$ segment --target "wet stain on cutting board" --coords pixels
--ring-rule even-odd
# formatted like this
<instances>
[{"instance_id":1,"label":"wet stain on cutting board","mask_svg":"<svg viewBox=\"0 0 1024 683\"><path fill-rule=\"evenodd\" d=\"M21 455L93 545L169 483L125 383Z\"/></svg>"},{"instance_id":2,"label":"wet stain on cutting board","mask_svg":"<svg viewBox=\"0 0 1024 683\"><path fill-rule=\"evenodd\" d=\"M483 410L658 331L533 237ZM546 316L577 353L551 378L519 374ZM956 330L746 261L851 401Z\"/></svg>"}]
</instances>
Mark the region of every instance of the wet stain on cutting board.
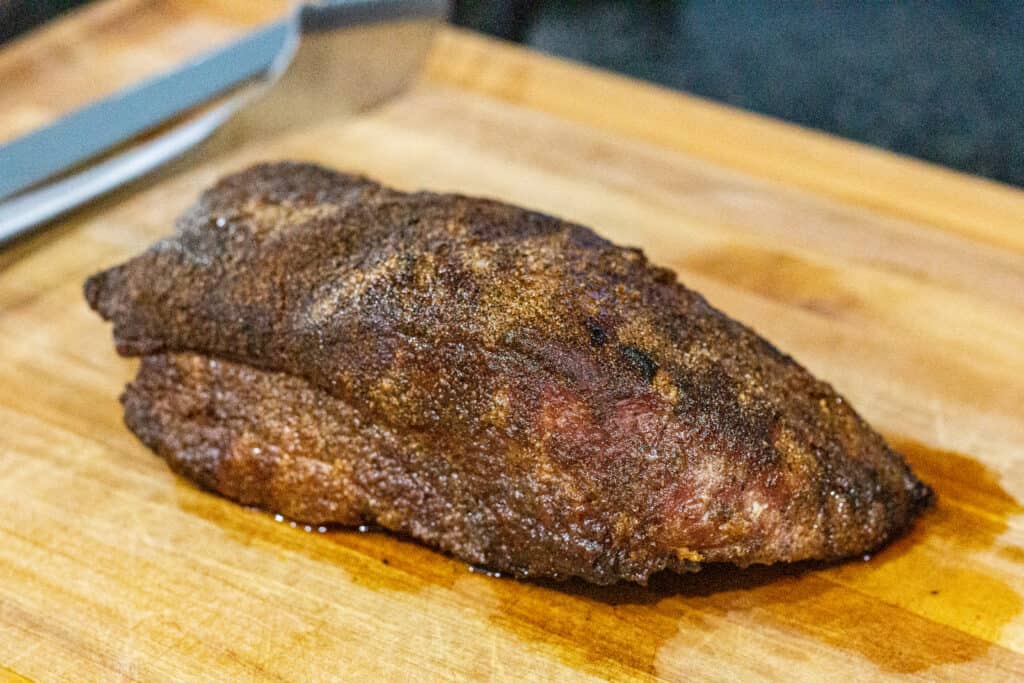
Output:
<instances>
[{"instance_id":1,"label":"wet stain on cutting board","mask_svg":"<svg viewBox=\"0 0 1024 683\"><path fill-rule=\"evenodd\" d=\"M684 657L695 647L707 647L709 634L737 610L753 616L757 627L776 631L796 641L809 638L836 649L861 656L883 670L896 673L919 672L935 666L969 662L990 653L1001 629L1021 611L1022 600L1015 590L995 576L962 567L964 555L992 550L1013 515L1022 513L1021 505L998 484L998 475L970 457L899 438L892 445L904 455L915 471L937 491L938 504L920 518L911 531L866 561L857 560L831 565L816 563L752 567L745 570L729 566L710 566L692 575L659 574L647 588L628 584L600 588L580 581L534 583L551 591L536 602L513 592L502 592L506 599L494 621L511 630L531 632L563 644L559 653L567 663L586 669L602 659L622 662L639 671L655 674L661 648L672 648L672 660ZM796 662L808 656L802 648L779 646L787 652L773 652ZM972 634L951 624L984 623L985 627ZM959 560L955 566L942 561L953 552ZM898 629L886 630L885 625L898 625Z\"/></svg>"},{"instance_id":2,"label":"wet stain on cutting board","mask_svg":"<svg viewBox=\"0 0 1024 683\"><path fill-rule=\"evenodd\" d=\"M998 483L998 475L970 457L901 439L891 439L894 448L903 453L917 474L936 489L938 503L905 535L867 561L856 560L838 564L804 563L743 569L714 565L691 575L658 574L647 587L625 584L601 588L581 581L519 581L471 574L467 566L409 540L382 533L332 529L304 534L301 524L268 525L257 517L241 525L220 501L197 505L195 491L178 499L186 509L228 529L241 539L266 541L318 560L343 564L356 584L373 589L409 592L430 586L467 594L490 622L579 669L603 676L624 669L657 675L659 658L669 653L675 662L697 647L707 647L709 631L737 627L728 616L737 612L751 616L754 627L780 634L775 653L795 662L807 656L798 643L809 638L835 649L858 655L889 672L912 673L940 665L968 662L988 653L1001 628L1022 610L1019 594L997 577L963 567L963 556L988 551L1023 554L1018 548L995 548L998 538L1022 508ZM985 623L983 632L972 633L951 625ZM881 633L884 624L899 624L899 629ZM957 567L942 561L956 554Z\"/></svg>"},{"instance_id":3,"label":"wet stain on cutting board","mask_svg":"<svg viewBox=\"0 0 1024 683\"><path fill-rule=\"evenodd\" d=\"M1024 548L1017 546L1007 546L999 549L999 555L1017 564L1024 564Z\"/></svg>"}]
</instances>

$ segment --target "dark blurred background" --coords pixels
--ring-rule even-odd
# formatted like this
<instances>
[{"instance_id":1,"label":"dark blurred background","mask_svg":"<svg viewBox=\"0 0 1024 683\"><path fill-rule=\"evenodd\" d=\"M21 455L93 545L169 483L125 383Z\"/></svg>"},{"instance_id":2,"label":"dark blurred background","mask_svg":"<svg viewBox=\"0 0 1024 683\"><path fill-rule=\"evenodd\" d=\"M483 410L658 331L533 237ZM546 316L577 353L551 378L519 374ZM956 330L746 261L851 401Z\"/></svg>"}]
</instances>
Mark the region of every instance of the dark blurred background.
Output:
<instances>
[{"instance_id":1,"label":"dark blurred background","mask_svg":"<svg viewBox=\"0 0 1024 683\"><path fill-rule=\"evenodd\" d=\"M592 0L460 0L455 3L454 22L552 53L970 172L1024 187L1024 0L900 2L834 2L747 0ZM87 0L0 0L0 41Z\"/></svg>"}]
</instances>

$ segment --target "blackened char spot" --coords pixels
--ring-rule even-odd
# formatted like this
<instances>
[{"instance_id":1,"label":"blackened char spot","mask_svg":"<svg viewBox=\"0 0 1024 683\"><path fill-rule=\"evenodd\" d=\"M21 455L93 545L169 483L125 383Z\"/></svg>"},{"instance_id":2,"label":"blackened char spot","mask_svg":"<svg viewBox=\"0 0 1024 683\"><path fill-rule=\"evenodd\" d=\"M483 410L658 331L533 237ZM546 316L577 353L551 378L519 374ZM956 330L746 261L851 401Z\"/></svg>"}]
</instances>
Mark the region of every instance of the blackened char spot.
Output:
<instances>
[{"instance_id":1,"label":"blackened char spot","mask_svg":"<svg viewBox=\"0 0 1024 683\"><path fill-rule=\"evenodd\" d=\"M652 382L658 369L658 364L644 351L634 346L628 345L620 347L620 350L623 356L638 373L648 382Z\"/></svg>"},{"instance_id":2,"label":"blackened char spot","mask_svg":"<svg viewBox=\"0 0 1024 683\"><path fill-rule=\"evenodd\" d=\"M608 339L608 335L605 330L601 327L595 319L591 318L586 318L584 323L589 333L591 345L597 347L603 347L606 343Z\"/></svg>"},{"instance_id":3,"label":"blackened char spot","mask_svg":"<svg viewBox=\"0 0 1024 683\"><path fill-rule=\"evenodd\" d=\"M778 413L770 406L749 405L745 408L736 397L742 392L737 382L718 366L713 366L696 371L685 372L674 379L679 396L674 409L675 415L699 422L704 428L713 433L726 450L742 455L750 464L767 468L778 465L780 454L774 445L777 441L780 427Z\"/></svg>"}]
</instances>

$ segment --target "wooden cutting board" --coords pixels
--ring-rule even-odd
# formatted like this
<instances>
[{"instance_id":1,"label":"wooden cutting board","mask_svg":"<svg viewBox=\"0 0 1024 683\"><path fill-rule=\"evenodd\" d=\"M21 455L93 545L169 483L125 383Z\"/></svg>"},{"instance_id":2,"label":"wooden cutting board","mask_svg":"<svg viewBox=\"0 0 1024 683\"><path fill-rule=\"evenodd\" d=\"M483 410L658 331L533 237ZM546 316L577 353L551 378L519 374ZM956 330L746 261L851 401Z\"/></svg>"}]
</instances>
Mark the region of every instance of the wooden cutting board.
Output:
<instances>
[{"instance_id":1,"label":"wooden cutting board","mask_svg":"<svg viewBox=\"0 0 1024 683\"><path fill-rule=\"evenodd\" d=\"M895 676L1003 680L1024 674L1024 531L1019 500L1024 499L1024 193L450 29L440 37L421 83L411 92L357 119L329 122L115 196L0 254L0 677L52 680L473 679L863 679ZM137 364L114 355L109 328L85 308L80 283L89 273L124 259L171 230L173 219L214 179L255 159L302 158L372 175L392 185L494 196L582 222L615 241L638 245L725 311L748 323L841 390L937 490L939 503L908 536L872 558L831 567L712 568L693 576L660 576L647 588L523 582L486 576L408 540L359 531L304 529L202 492L174 476L122 426L117 396ZM9 137L121 84L127 69L137 78L214 43L269 17L256 4L168 1L99 3L0 51L0 136Z\"/></svg>"}]
</instances>

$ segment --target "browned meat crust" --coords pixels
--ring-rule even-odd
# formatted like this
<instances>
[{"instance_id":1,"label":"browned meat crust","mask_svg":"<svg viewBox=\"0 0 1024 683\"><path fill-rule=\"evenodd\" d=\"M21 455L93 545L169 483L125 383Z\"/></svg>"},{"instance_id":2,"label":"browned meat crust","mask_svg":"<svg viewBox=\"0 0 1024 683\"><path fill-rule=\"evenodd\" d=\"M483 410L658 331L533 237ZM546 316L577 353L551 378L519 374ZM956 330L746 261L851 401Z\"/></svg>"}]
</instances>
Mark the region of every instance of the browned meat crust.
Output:
<instances>
[{"instance_id":1,"label":"browned meat crust","mask_svg":"<svg viewBox=\"0 0 1024 683\"><path fill-rule=\"evenodd\" d=\"M140 374L124 395L128 426L180 472L217 492L312 523L374 523L407 533L466 560L525 576L580 576L593 582L641 581L662 568L684 570L706 561L748 563L842 558L870 551L905 529L932 494L838 394L746 327L728 318L635 250L613 246L586 228L496 202L451 195L397 192L367 180L308 165L271 163L224 179L181 219L178 233L123 265L92 276L84 287L91 306L114 323L117 348L123 354L144 356Z\"/></svg>"}]
</instances>

